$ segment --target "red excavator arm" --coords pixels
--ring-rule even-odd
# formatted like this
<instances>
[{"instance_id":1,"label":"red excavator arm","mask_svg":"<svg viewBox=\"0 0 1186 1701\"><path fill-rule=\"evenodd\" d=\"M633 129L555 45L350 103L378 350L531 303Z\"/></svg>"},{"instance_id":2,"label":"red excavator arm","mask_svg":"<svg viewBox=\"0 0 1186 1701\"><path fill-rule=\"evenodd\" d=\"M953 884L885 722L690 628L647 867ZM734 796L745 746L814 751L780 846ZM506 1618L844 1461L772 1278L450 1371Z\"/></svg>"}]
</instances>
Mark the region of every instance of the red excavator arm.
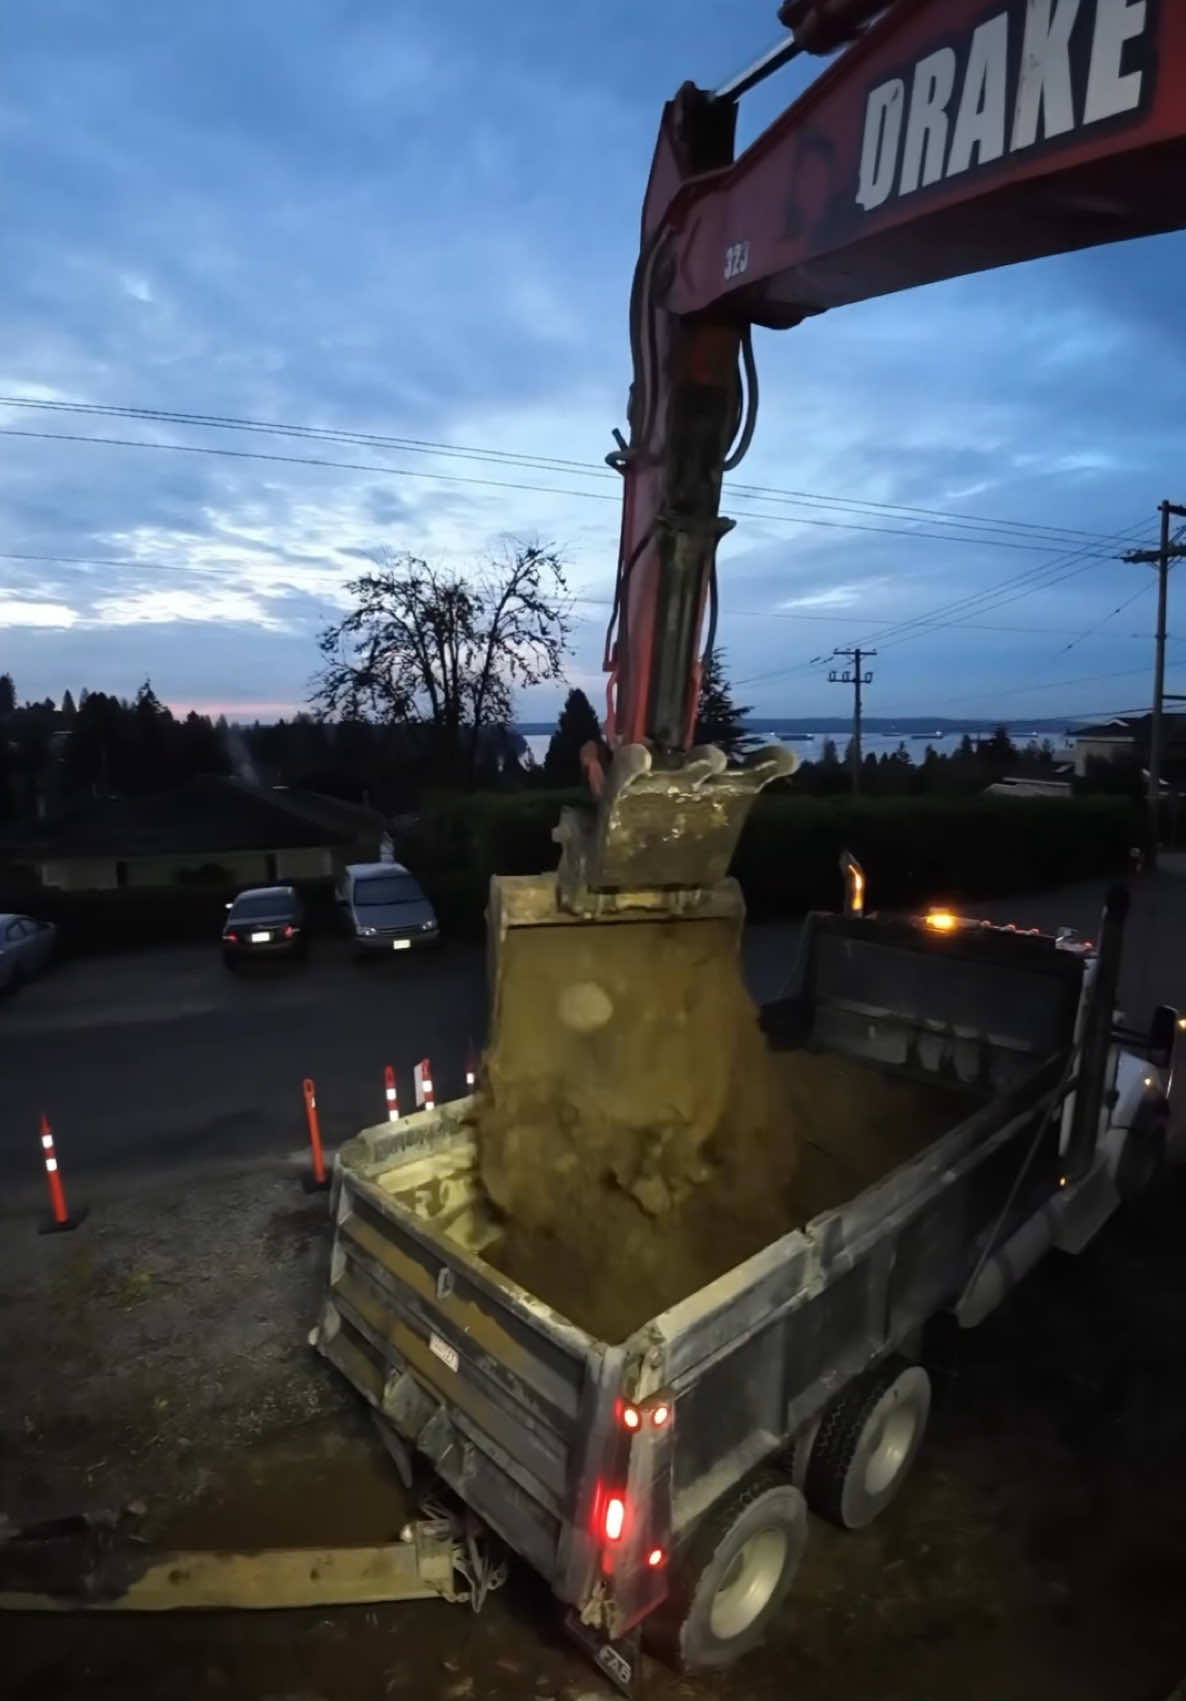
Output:
<instances>
[{"instance_id":1,"label":"red excavator arm","mask_svg":"<svg viewBox=\"0 0 1186 1701\"><path fill-rule=\"evenodd\" d=\"M616 748L646 743L654 765L674 775L694 729L706 608L715 617L715 551L730 522L719 517L722 478L749 445L758 397L748 332L753 324L786 328L828 308L1020 260L1171 229L1186 225L1186 0L897 0L890 8L865 0L788 0L779 14L795 35L717 97L686 84L665 109L647 189L630 313L633 368L628 442L609 459L625 476L618 592L604 659L610 680L607 733ZM829 51L853 43L746 152L733 158L737 95L797 51ZM642 884L678 884L684 875L642 877ZM602 853L616 830L603 822Z\"/></svg>"}]
</instances>

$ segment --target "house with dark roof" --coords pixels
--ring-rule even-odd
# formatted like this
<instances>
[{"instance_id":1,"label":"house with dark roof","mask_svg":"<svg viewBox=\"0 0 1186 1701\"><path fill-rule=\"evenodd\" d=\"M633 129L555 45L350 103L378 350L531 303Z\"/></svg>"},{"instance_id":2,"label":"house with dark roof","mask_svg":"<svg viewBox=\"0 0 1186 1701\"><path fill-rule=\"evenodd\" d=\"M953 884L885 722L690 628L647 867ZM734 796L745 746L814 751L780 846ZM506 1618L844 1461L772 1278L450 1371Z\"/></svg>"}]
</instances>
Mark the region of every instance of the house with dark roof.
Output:
<instances>
[{"instance_id":1,"label":"house with dark roof","mask_svg":"<svg viewBox=\"0 0 1186 1701\"><path fill-rule=\"evenodd\" d=\"M233 885L333 878L346 863L378 859L391 849L383 815L368 807L309 792L254 786L238 779L206 776L176 790L143 796L88 799L21 835L9 835L0 842L0 860L32 866L43 886L71 890L93 890L207 881Z\"/></svg>"},{"instance_id":2,"label":"house with dark roof","mask_svg":"<svg viewBox=\"0 0 1186 1701\"><path fill-rule=\"evenodd\" d=\"M1081 778L1087 774L1089 762L1098 761L1147 768L1150 754L1152 715L1147 713L1114 718L1108 721L1080 727L1069 735L1073 744L1075 776ZM1163 718L1162 776L1179 781L1186 779L1186 714L1166 713Z\"/></svg>"},{"instance_id":3,"label":"house with dark roof","mask_svg":"<svg viewBox=\"0 0 1186 1701\"><path fill-rule=\"evenodd\" d=\"M1073 790L1070 777L1042 777L1030 775L1002 776L1002 778L985 787L985 795L1024 798L1071 799Z\"/></svg>"}]
</instances>

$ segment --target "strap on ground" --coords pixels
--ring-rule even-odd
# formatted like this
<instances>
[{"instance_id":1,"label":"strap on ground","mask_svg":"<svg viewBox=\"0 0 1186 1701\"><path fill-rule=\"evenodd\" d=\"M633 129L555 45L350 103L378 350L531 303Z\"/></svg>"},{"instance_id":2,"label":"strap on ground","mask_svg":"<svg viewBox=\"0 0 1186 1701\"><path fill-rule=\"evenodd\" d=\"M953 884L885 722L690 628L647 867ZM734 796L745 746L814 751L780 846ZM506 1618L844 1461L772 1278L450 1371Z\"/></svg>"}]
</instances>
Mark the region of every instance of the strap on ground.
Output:
<instances>
[{"instance_id":1,"label":"strap on ground","mask_svg":"<svg viewBox=\"0 0 1186 1701\"><path fill-rule=\"evenodd\" d=\"M449 1526L438 1520L414 1522L398 1543L364 1547L271 1549L252 1552L188 1551L160 1554L127 1540L116 1526L80 1517L32 1527L0 1541L0 1610L157 1612L184 1609L274 1609L368 1604L429 1598L466 1599L455 1570L456 1544Z\"/></svg>"}]
</instances>

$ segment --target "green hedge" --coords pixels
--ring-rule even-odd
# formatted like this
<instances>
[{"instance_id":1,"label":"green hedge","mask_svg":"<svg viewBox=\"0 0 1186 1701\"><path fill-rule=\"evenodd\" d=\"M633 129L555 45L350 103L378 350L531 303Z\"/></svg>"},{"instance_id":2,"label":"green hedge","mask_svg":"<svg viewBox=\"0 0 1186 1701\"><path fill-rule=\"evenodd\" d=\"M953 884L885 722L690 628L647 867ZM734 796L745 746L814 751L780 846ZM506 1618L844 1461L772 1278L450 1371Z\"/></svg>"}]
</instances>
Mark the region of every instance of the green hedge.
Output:
<instances>
[{"instance_id":1,"label":"green hedge","mask_svg":"<svg viewBox=\"0 0 1186 1701\"><path fill-rule=\"evenodd\" d=\"M1112 796L1062 800L975 797L823 799L769 793L757 800L733 864L753 919L771 919L840 906L842 891L838 862L842 849L850 850L867 869L869 906L887 908L1017 893L1125 871L1129 846L1139 841L1143 823L1127 801ZM555 868L559 852L550 835L563 804L576 800L578 793L534 793L438 798L398 835L397 854L415 871L436 907L445 935L481 940L489 879L493 873L529 873ZM65 955L189 940L216 941L232 890L203 884L90 893L40 890L14 879L0 882L0 911L11 908L56 922ZM328 883L301 883L315 931L332 925L332 895Z\"/></svg>"},{"instance_id":2,"label":"green hedge","mask_svg":"<svg viewBox=\"0 0 1186 1701\"><path fill-rule=\"evenodd\" d=\"M1068 800L975 797L820 799L768 794L759 798L744 832L733 867L755 920L794 916L811 909L840 907L842 891L838 857L847 848L866 866L870 906L890 907L1012 894L1123 872L1139 821L1126 801L1108 796ZM554 868L559 854L550 834L563 803L574 801L574 794L533 793L440 801L400 841L399 850L435 900L445 929L471 937L480 937L489 876L493 873L525 873Z\"/></svg>"},{"instance_id":3,"label":"green hedge","mask_svg":"<svg viewBox=\"0 0 1186 1701\"><path fill-rule=\"evenodd\" d=\"M751 916L768 918L839 906L843 890L838 865L842 850L849 850L865 867L870 908L1009 895L1125 871L1134 825L1132 810L1124 800L1106 797L1074 800L947 797L823 800L774 795L759 798L742 837L732 869L742 884Z\"/></svg>"},{"instance_id":4,"label":"green hedge","mask_svg":"<svg viewBox=\"0 0 1186 1701\"><path fill-rule=\"evenodd\" d=\"M489 881L493 873L528 874L556 867L560 851L550 836L564 804L583 800L583 793L531 793L507 795L485 794L437 799L423 808L418 820L398 834L396 854L413 870L436 908L443 934L477 941L483 937Z\"/></svg>"}]
</instances>

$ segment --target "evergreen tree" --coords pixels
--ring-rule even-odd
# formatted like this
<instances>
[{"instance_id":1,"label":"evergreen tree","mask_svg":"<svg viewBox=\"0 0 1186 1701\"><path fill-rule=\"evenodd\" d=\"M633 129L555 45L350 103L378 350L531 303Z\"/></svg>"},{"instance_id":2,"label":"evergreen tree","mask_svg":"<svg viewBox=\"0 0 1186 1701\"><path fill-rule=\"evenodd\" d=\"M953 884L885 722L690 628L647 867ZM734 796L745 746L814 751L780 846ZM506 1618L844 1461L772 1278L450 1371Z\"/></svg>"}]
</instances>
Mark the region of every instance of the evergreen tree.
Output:
<instances>
[{"instance_id":1,"label":"evergreen tree","mask_svg":"<svg viewBox=\"0 0 1186 1701\"><path fill-rule=\"evenodd\" d=\"M76 706L71 692L67 689L63 694L60 711L63 719L71 722L76 714Z\"/></svg>"},{"instance_id":2,"label":"evergreen tree","mask_svg":"<svg viewBox=\"0 0 1186 1701\"><path fill-rule=\"evenodd\" d=\"M986 752L992 760L1012 761L1016 759L1017 751L1009 736L1007 727L1002 723L996 727L985 747Z\"/></svg>"},{"instance_id":3,"label":"evergreen tree","mask_svg":"<svg viewBox=\"0 0 1186 1701\"><path fill-rule=\"evenodd\" d=\"M738 760L758 741L744 726L745 718L750 712L750 706L735 704L730 686L724 671L724 651L715 647L705 660L702 671L699 702L694 734L695 744L715 744L731 759Z\"/></svg>"},{"instance_id":4,"label":"evergreen tree","mask_svg":"<svg viewBox=\"0 0 1186 1701\"><path fill-rule=\"evenodd\" d=\"M1007 728L1003 724L996 727L990 739L980 744L978 753L982 766L994 781L1017 769L1018 761L1018 751L1010 739Z\"/></svg>"},{"instance_id":5,"label":"evergreen tree","mask_svg":"<svg viewBox=\"0 0 1186 1701\"><path fill-rule=\"evenodd\" d=\"M578 787L584 782L580 758L581 748L590 741L601 743L601 729L591 704L582 689L570 689L559 716L556 729L551 737L543 766L545 784L556 789Z\"/></svg>"},{"instance_id":6,"label":"evergreen tree","mask_svg":"<svg viewBox=\"0 0 1186 1701\"><path fill-rule=\"evenodd\" d=\"M9 673L0 674L0 719L8 717L16 710L16 697L13 679Z\"/></svg>"}]
</instances>

